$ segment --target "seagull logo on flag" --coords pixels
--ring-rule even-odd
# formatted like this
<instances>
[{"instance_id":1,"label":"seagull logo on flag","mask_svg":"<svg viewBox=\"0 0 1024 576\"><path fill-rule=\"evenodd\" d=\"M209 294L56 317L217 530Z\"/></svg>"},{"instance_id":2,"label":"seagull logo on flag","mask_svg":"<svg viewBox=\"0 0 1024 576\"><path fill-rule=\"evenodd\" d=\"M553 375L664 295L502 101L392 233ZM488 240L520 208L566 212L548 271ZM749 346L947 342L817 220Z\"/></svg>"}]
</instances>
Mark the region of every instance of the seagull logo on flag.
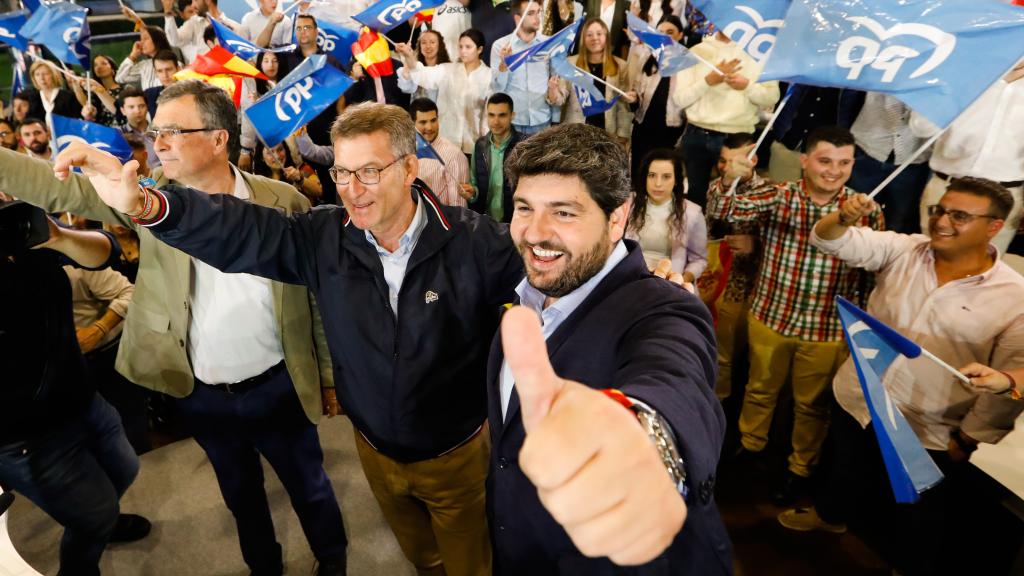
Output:
<instances>
[{"instance_id":1,"label":"seagull logo on flag","mask_svg":"<svg viewBox=\"0 0 1024 576\"><path fill-rule=\"evenodd\" d=\"M909 79L915 79L935 69L953 53L956 45L956 37L933 26L916 23L903 23L897 24L888 29L868 16L850 16L847 20L872 32L877 39L855 35L847 38L839 45L836 55L836 62L839 67L850 69L847 78L851 80L857 79L866 65L883 72L881 82L892 83L905 62L920 55L921 51L909 46L893 44L882 47L882 43L899 36L914 36L922 38L935 45L930 57L919 67L909 75Z\"/></svg>"},{"instance_id":2,"label":"seagull logo on flag","mask_svg":"<svg viewBox=\"0 0 1024 576\"><path fill-rule=\"evenodd\" d=\"M757 62L762 62L767 56L775 42L776 32L761 32L766 29L773 29L778 30L784 23L784 19L766 19L753 7L738 4L734 9L748 16L751 22L747 22L740 20L734 20L725 26L723 33L735 42L745 51L749 53Z\"/></svg>"}]
</instances>

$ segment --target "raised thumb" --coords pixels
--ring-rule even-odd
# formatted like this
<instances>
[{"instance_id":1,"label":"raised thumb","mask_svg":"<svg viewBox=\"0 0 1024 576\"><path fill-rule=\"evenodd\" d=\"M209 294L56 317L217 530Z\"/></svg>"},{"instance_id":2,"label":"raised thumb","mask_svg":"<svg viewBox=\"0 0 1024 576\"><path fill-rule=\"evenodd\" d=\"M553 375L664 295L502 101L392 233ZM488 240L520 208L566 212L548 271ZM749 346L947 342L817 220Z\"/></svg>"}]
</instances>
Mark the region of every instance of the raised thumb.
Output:
<instances>
[{"instance_id":1,"label":"raised thumb","mask_svg":"<svg viewBox=\"0 0 1024 576\"><path fill-rule=\"evenodd\" d=\"M504 355L512 373L520 400L523 423L527 432L542 421L548 414L556 398L564 386L564 381L556 375L550 362L540 323L536 313L522 306L516 306L506 312L502 320L501 331Z\"/></svg>"}]
</instances>

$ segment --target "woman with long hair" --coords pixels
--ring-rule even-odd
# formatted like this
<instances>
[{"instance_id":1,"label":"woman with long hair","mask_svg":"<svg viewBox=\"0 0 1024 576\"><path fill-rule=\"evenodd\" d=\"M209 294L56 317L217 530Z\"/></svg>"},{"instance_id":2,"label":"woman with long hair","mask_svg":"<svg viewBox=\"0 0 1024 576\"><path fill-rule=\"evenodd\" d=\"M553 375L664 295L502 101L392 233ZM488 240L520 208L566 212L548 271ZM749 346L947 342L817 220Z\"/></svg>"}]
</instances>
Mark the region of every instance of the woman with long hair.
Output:
<instances>
[{"instance_id":1,"label":"woman with long hair","mask_svg":"<svg viewBox=\"0 0 1024 576\"><path fill-rule=\"evenodd\" d=\"M632 0L630 8L633 14L651 25L655 25L661 21L664 16L671 15L681 18L685 9L685 0Z\"/></svg>"},{"instance_id":2,"label":"woman with long hair","mask_svg":"<svg viewBox=\"0 0 1024 576\"><path fill-rule=\"evenodd\" d=\"M406 54L411 52L406 44L396 45L396 49L402 57L405 68L412 68L416 61L424 67L431 67L452 62L444 40L440 33L434 30L429 30L422 33L419 37L417 44L418 49L414 53L416 57L409 61ZM425 88L410 80L408 74L403 74L402 69L398 69L398 88L403 92L411 95L410 101L417 98L428 98L436 102L438 101L438 90ZM399 45L406 48L399 49Z\"/></svg>"},{"instance_id":3,"label":"woman with long hair","mask_svg":"<svg viewBox=\"0 0 1024 576\"><path fill-rule=\"evenodd\" d=\"M88 101L88 92L85 78L80 78L70 83L79 102L83 107L82 116L88 120L110 126L117 124L120 119L116 103L123 87L114 79L117 65L113 58L104 54L99 54L92 57L92 77L88 81L91 87L92 99Z\"/></svg>"},{"instance_id":4,"label":"woman with long hair","mask_svg":"<svg viewBox=\"0 0 1024 576\"><path fill-rule=\"evenodd\" d=\"M73 118L77 118L81 112L81 105L72 92L66 89L62 75L55 70L52 63L40 59L33 62L29 69L31 81L39 95L40 102L49 122L48 118L52 113Z\"/></svg>"},{"instance_id":5,"label":"woman with long hair","mask_svg":"<svg viewBox=\"0 0 1024 576\"><path fill-rule=\"evenodd\" d=\"M548 37L557 33L567 26L579 20L583 14L583 6L580 2L572 0L546 0L544 6L542 13L543 24L542 25L542 33Z\"/></svg>"},{"instance_id":6,"label":"woman with long hair","mask_svg":"<svg viewBox=\"0 0 1024 576\"><path fill-rule=\"evenodd\" d=\"M638 173L640 162L651 149L658 148L674 148L683 131L683 110L675 105L671 96L674 92L677 76L663 77L659 74L657 59L645 44L639 43L634 45L630 53L629 66L632 85L638 96L632 127L632 152L631 167L635 177ZM681 20L673 15L663 16L657 27L659 31L671 37L676 41L682 41L683 27Z\"/></svg>"},{"instance_id":7,"label":"woman with long hair","mask_svg":"<svg viewBox=\"0 0 1024 576\"><path fill-rule=\"evenodd\" d=\"M627 224L627 237L639 241L648 267L654 268L661 259L671 259L673 271L682 271L684 281L694 283L707 266L707 230L705 220L699 206L686 198L685 172L681 158L673 150L666 148L657 148L646 154L640 164L640 171L634 174L634 197L630 215Z\"/></svg>"},{"instance_id":8,"label":"woman with long hair","mask_svg":"<svg viewBox=\"0 0 1024 576\"><path fill-rule=\"evenodd\" d=\"M629 89L628 69L624 60L613 55L610 47L608 28L600 18L588 18L582 25L579 34L582 39L578 54L568 57L568 62L602 80L607 84L595 82L596 86L603 87L604 99L610 101L618 95L609 85L625 90ZM566 98L562 113L562 123L584 123L604 129L610 134L618 139L623 146L628 147L631 130L632 113L627 105L637 99L634 93L625 96L605 112L584 116L584 111L573 85L567 80L563 79L559 81Z\"/></svg>"},{"instance_id":9,"label":"woman with long hair","mask_svg":"<svg viewBox=\"0 0 1024 576\"><path fill-rule=\"evenodd\" d=\"M428 66L413 60L413 53L407 44L400 44L398 49L407 65L399 70L401 79L429 92L435 91L441 135L462 149L464 153L471 154L477 139L486 132L485 101L489 95L492 76L491 70L482 60L484 37L480 31L470 28L459 36L459 61Z\"/></svg>"},{"instance_id":10,"label":"woman with long hair","mask_svg":"<svg viewBox=\"0 0 1024 576\"><path fill-rule=\"evenodd\" d=\"M121 84L134 84L144 90L162 85L155 71L153 57L161 50L173 50L163 30L155 26L146 26L139 31L140 39L134 43L130 53L120 65L115 76L115 81Z\"/></svg>"},{"instance_id":11,"label":"woman with long hair","mask_svg":"<svg viewBox=\"0 0 1024 576\"><path fill-rule=\"evenodd\" d=\"M314 170L303 162L295 152L296 148L290 138L272 148L264 146L261 142L256 149L253 173L265 177L290 184L309 199L313 206L318 205L322 192L322 187Z\"/></svg>"}]
</instances>

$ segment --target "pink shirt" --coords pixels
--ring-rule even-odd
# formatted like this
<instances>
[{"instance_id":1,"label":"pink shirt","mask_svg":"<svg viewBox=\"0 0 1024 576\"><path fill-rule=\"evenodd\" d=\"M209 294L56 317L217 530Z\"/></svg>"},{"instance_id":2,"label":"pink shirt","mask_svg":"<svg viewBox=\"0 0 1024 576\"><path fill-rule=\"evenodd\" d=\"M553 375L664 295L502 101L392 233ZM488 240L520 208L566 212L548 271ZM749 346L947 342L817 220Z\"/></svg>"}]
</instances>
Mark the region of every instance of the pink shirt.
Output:
<instances>
[{"instance_id":1,"label":"pink shirt","mask_svg":"<svg viewBox=\"0 0 1024 576\"><path fill-rule=\"evenodd\" d=\"M812 232L811 244L855 266L877 272L877 284L868 301L867 312L956 368L975 361L1003 370L1024 367L1024 278L999 259L998 250L988 247L996 262L987 272L938 286L929 237L922 235L907 235L855 227L836 240L825 241ZM950 432L958 427L977 440L994 443L1011 430L1016 416L1024 409L1024 403L1004 396L973 392L940 366L922 356L912 360L899 355L883 376L883 384L927 450L947 450ZM848 358L832 381L836 400L865 427L871 420L852 360Z\"/></svg>"},{"instance_id":2,"label":"pink shirt","mask_svg":"<svg viewBox=\"0 0 1024 576\"><path fill-rule=\"evenodd\" d=\"M443 165L435 159L419 159L419 172L418 177L426 183L438 199L445 205L467 207L466 201L459 193L459 184L469 182L469 166L466 157L461 148L441 136L437 136L431 145L444 162Z\"/></svg>"}]
</instances>

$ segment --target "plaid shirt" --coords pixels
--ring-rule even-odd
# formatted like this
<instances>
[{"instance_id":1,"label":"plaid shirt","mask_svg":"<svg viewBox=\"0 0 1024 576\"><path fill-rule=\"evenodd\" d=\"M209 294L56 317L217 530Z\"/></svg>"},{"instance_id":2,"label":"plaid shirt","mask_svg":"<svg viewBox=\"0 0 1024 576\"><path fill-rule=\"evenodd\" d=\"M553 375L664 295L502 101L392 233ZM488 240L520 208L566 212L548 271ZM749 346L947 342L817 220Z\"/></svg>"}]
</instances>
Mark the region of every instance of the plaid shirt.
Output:
<instances>
[{"instance_id":1,"label":"plaid shirt","mask_svg":"<svg viewBox=\"0 0 1024 576\"><path fill-rule=\"evenodd\" d=\"M857 193L846 187L826 205L820 206L813 203L802 182L741 184L735 196L728 196L720 180L715 184L708 212L710 217L723 218L733 222L760 221L763 253L751 309L753 316L773 330L785 336L818 342L842 340L842 332L834 302L836 295L857 302L871 290L862 272L848 266L837 258L825 254L809 243L813 227L821 218L839 209L846 200ZM880 230L884 227L882 212L876 208L872 213L862 218L857 224Z\"/></svg>"}]
</instances>

